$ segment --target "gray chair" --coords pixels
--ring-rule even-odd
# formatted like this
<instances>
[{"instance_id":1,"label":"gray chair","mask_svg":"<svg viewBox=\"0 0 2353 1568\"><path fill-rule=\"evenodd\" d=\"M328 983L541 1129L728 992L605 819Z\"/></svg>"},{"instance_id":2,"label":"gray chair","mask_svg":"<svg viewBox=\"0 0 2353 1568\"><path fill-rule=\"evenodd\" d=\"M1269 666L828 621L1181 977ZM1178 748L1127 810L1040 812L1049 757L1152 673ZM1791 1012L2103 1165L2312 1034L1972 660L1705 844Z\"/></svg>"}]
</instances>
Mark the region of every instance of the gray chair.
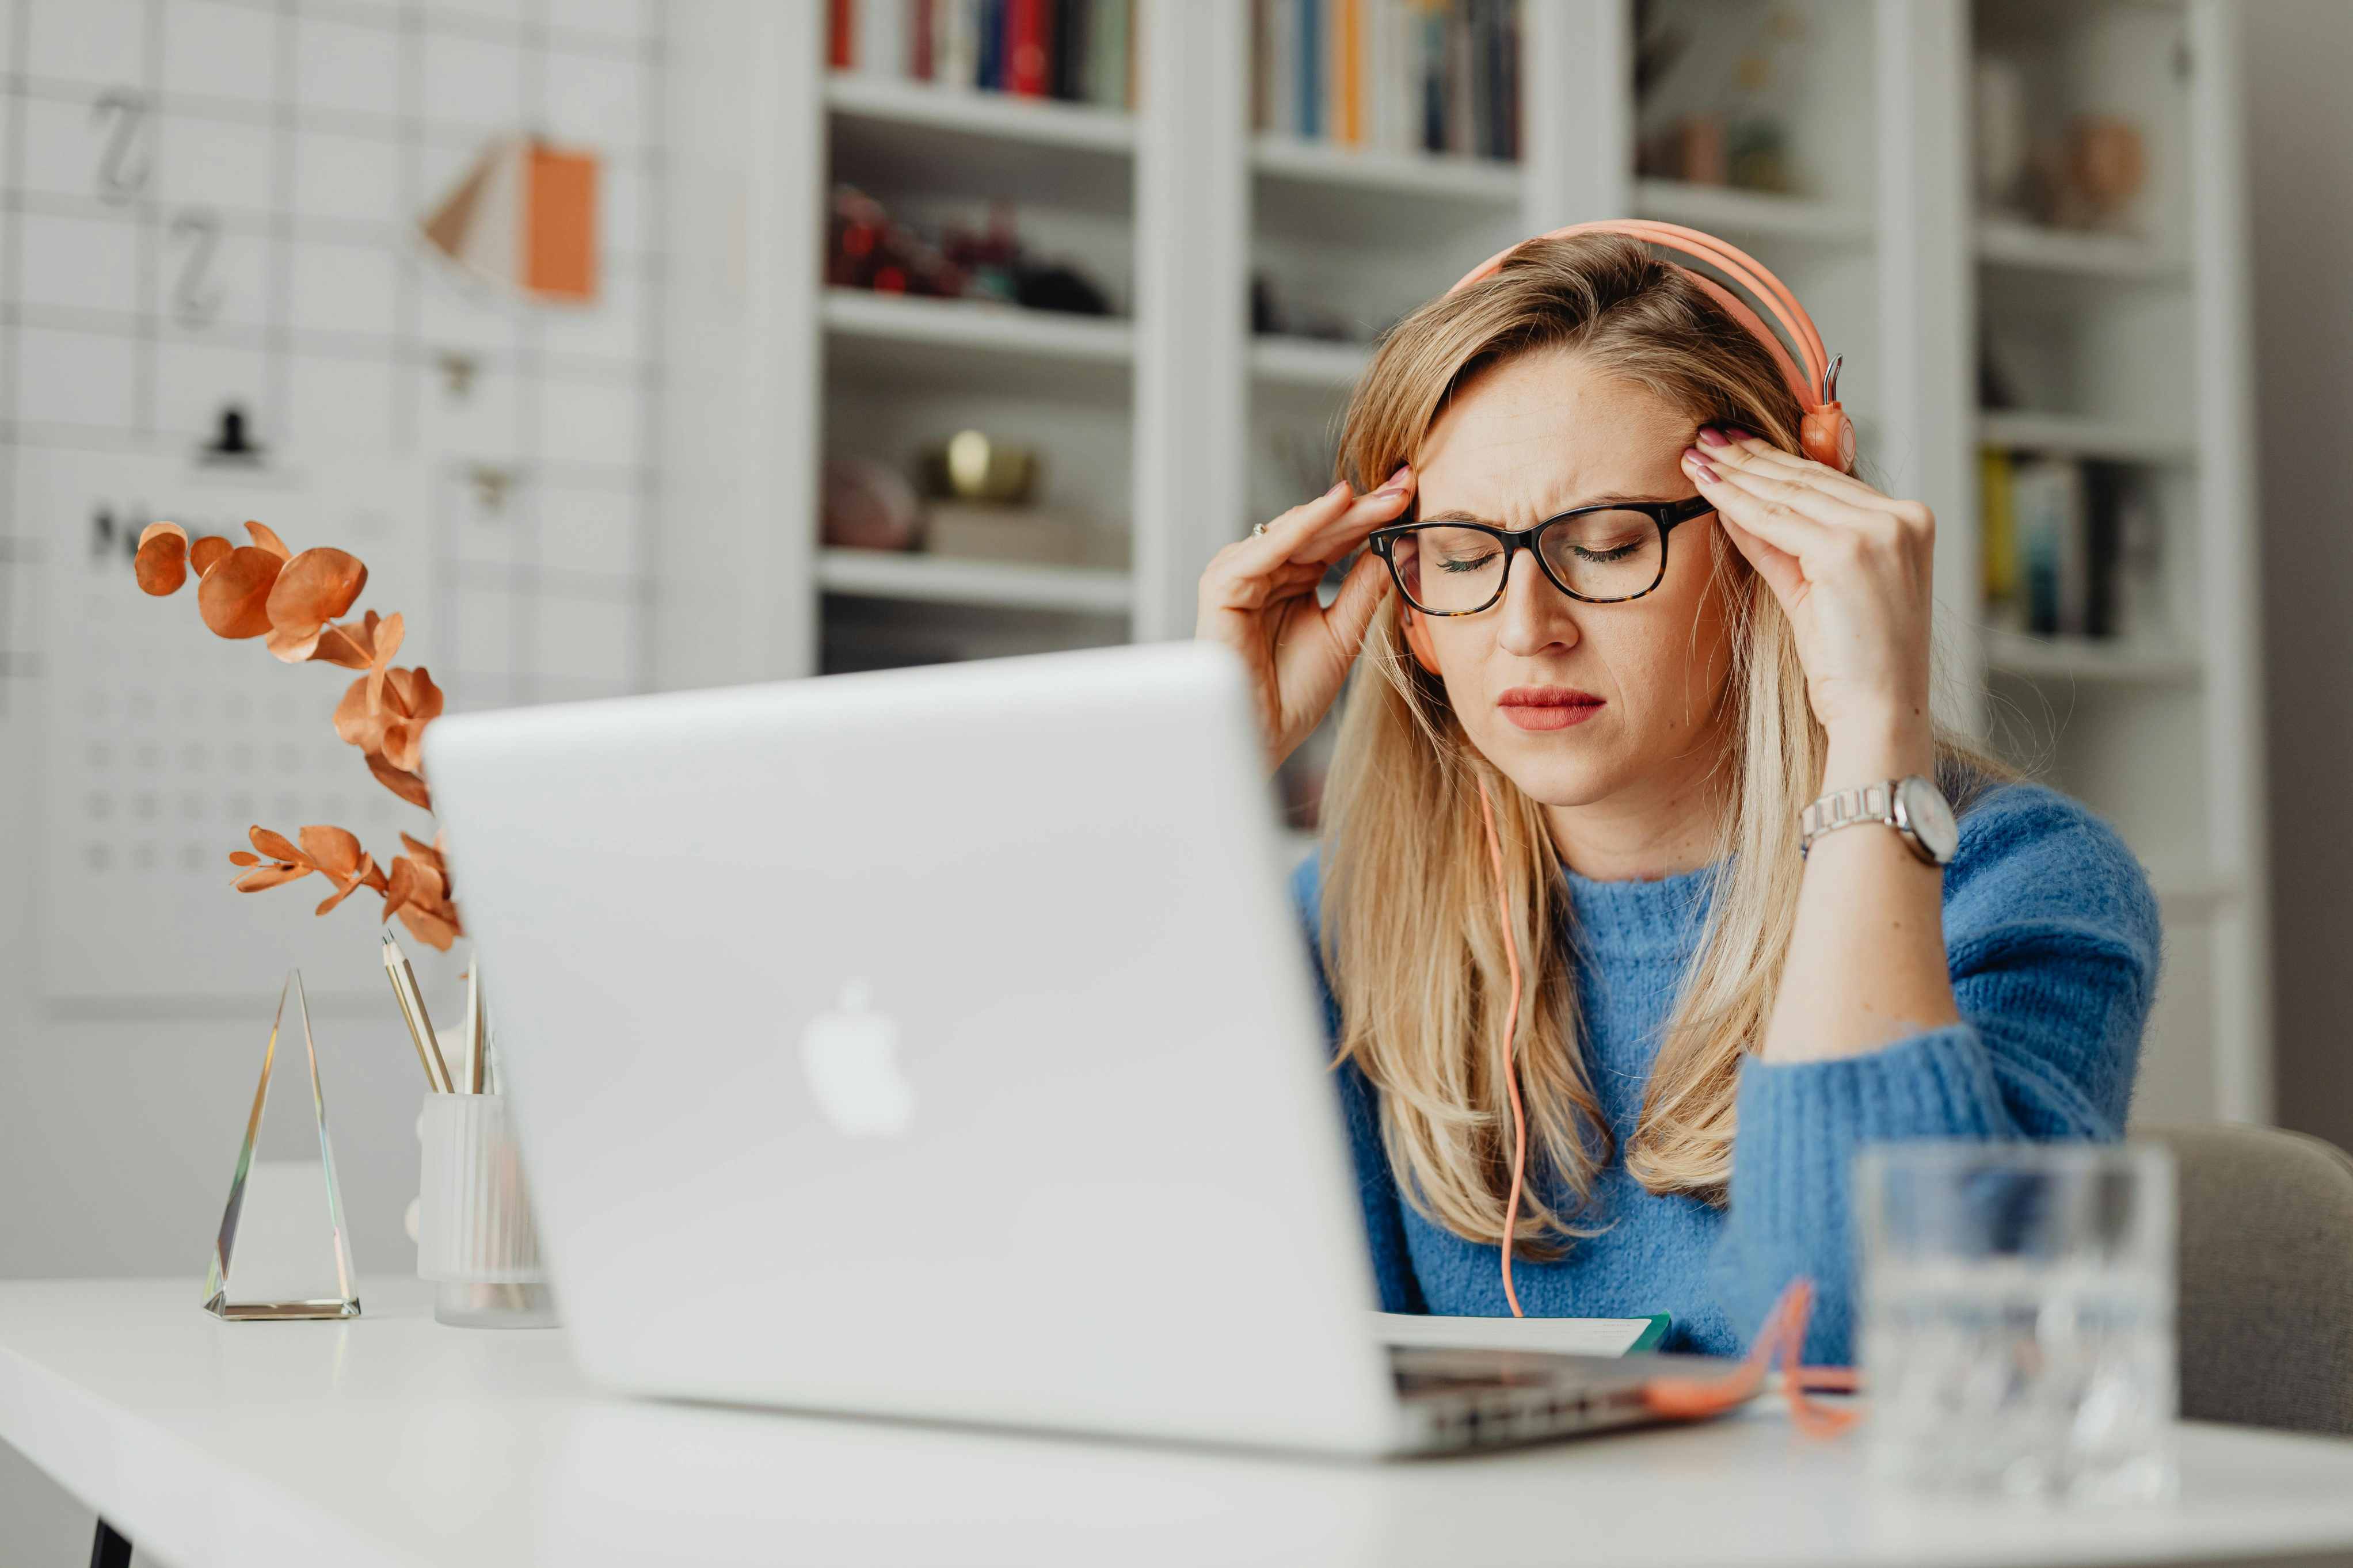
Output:
<instances>
[{"instance_id":1,"label":"gray chair","mask_svg":"<svg viewBox=\"0 0 2353 1568\"><path fill-rule=\"evenodd\" d=\"M2353 1434L2353 1157L2316 1138L2259 1127L2215 1126L2135 1128L2132 1135L2168 1146L2177 1161L2179 1201L2179 1342L2182 1415L2189 1418L2340 1435Z\"/></svg>"}]
</instances>

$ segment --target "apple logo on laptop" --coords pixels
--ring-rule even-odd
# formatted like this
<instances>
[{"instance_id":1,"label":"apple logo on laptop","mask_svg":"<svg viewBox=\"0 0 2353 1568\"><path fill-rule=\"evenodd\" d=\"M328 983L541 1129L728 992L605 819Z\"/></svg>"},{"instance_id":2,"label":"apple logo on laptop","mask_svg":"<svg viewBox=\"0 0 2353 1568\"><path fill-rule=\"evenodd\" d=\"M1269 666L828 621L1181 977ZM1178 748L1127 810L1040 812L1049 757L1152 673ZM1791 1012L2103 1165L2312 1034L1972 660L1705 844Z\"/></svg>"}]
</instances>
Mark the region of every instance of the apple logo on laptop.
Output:
<instances>
[{"instance_id":1,"label":"apple logo on laptop","mask_svg":"<svg viewBox=\"0 0 2353 1568\"><path fill-rule=\"evenodd\" d=\"M868 983L860 976L845 983L838 1007L812 1017L803 1033L800 1045L806 1076L822 1113L839 1130L854 1136L892 1135L904 1131L912 1117L914 1096L898 1058L898 1026L889 1015L870 1008Z\"/></svg>"}]
</instances>

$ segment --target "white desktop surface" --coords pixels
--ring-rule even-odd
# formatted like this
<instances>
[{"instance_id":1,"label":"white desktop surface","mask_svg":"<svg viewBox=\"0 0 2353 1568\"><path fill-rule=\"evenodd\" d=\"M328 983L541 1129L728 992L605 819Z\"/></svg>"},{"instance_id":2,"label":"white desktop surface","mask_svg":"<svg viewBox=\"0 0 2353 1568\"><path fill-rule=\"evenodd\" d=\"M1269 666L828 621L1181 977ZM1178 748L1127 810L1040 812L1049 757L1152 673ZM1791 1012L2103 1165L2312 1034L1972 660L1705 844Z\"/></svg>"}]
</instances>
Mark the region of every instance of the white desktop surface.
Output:
<instances>
[{"instance_id":1,"label":"white desktop surface","mask_svg":"<svg viewBox=\"0 0 2353 1568\"><path fill-rule=\"evenodd\" d=\"M2353 1444L2194 1425L2182 1428L2183 1499L2164 1508L2057 1511L1994 1502L1923 1501L1866 1486L1855 1439L1798 1436L1770 1403L1712 1426L1614 1435L1483 1457L1381 1464L1159 1447L604 1399L585 1391L559 1331L487 1332L437 1326L415 1280L366 1281L362 1319L343 1323L220 1323L202 1312L195 1277L169 1280L0 1282L0 1435L130 1536L141 1563L206 1568L263 1563L469 1564L1251 1563L1308 1564L1919 1564L2353 1563ZM753 1301L712 1310L765 1317L789 1333L791 1303Z\"/></svg>"}]
</instances>

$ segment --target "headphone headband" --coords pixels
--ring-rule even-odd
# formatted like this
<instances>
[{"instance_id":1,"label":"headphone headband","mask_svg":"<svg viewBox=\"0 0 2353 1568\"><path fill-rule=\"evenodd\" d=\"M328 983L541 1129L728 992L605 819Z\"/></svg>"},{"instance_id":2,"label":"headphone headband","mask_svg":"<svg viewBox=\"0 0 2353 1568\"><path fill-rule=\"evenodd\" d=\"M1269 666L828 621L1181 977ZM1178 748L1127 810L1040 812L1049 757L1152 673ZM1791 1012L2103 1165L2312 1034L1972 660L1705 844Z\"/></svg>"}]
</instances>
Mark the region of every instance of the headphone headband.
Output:
<instances>
[{"instance_id":1,"label":"headphone headband","mask_svg":"<svg viewBox=\"0 0 2353 1568\"><path fill-rule=\"evenodd\" d=\"M1835 404L1835 371L1813 323L1792 292L1763 264L1719 237L1680 226L1641 218L1588 221L1546 232L1533 238L1548 239L1601 232L1636 239L1713 267L1749 292L1779 323L1789 342L1767 328L1754 310L1717 281L1690 268L1670 261L1768 348L1801 408L1810 411ZM1448 290L1450 294L1493 274L1510 256L1532 240L1523 240L1499 252L1467 273Z\"/></svg>"}]
</instances>

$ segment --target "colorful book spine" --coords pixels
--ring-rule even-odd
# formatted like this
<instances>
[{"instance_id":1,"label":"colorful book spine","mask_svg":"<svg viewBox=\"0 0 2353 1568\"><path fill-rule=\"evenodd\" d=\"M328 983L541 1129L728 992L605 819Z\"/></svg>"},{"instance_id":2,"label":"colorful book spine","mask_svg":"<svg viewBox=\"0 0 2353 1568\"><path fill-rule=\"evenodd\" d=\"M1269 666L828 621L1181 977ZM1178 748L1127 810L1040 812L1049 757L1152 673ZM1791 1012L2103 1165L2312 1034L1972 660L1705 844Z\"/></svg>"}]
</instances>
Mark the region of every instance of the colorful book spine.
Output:
<instances>
[{"instance_id":1,"label":"colorful book spine","mask_svg":"<svg viewBox=\"0 0 2353 1568\"><path fill-rule=\"evenodd\" d=\"M965 88L977 85L979 0L935 0L934 58L935 80Z\"/></svg>"},{"instance_id":2,"label":"colorful book spine","mask_svg":"<svg viewBox=\"0 0 2353 1568\"><path fill-rule=\"evenodd\" d=\"M1004 90L1006 71L1006 24L1008 0L977 0L976 23L976 56L975 85L988 90Z\"/></svg>"},{"instance_id":3,"label":"colorful book spine","mask_svg":"<svg viewBox=\"0 0 2353 1568\"><path fill-rule=\"evenodd\" d=\"M1133 0L1092 0L1093 13L1089 24L1088 43L1092 58L1089 70L1089 100L1105 108L1123 109L1133 104L1130 79L1133 25Z\"/></svg>"},{"instance_id":4,"label":"colorful book spine","mask_svg":"<svg viewBox=\"0 0 2353 1568\"><path fill-rule=\"evenodd\" d=\"M855 38L854 17L855 0L830 0L828 7L828 64L834 69L849 69L853 63Z\"/></svg>"},{"instance_id":5,"label":"colorful book spine","mask_svg":"<svg viewBox=\"0 0 2353 1568\"><path fill-rule=\"evenodd\" d=\"M935 39L935 9L946 0L913 0L913 15L910 39L909 75L914 79L927 81L934 80L936 66L934 50Z\"/></svg>"},{"instance_id":6,"label":"colorful book spine","mask_svg":"<svg viewBox=\"0 0 2353 1568\"><path fill-rule=\"evenodd\" d=\"M1979 466L1980 565L1983 597L1989 606L2008 605L2015 597L2019 588L2019 549L2011 484L2012 464L2009 452L1990 446L1980 450Z\"/></svg>"},{"instance_id":7,"label":"colorful book spine","mask_svg":"<svg viewBox=\"0 0 2353 1568\"><path fill-rule=\"evenodd\" d=\"M1297 104L1298 81L1297 51L1301 28L1297 14L1302 0L1268 0L1268 113L1263 129L1286 137L1299 134L1300 114Z\"/></svg>"},{"instance_id":8,"label":"colorful book spine","mask_svg":"<svg viewBox=\"0 0 2353 1568\"><path fill-rule=\"evenodd\" d=\"M1333 74L1336 86L1336 112L1334 118L1333 139L1345 145L1360 145L1365 139L1363 117L1364 76L1363 0L1326 0L1333 13L1331 29L1334 41Z\"/></svg>"},{"instance_id":9,"label":"colorful book spine","mask_svg":"<svg viewBox=\"0 0 2353 1568\"><path fill-rule=\"evenodd\" d=\"M2014 464L2011 486L2022 583L2027 599L2027 629L2039 635L2077 636L2084 633L2088 583L2084 476L2080 464L2063 458L2033 458Z\"/></svg>"},{"instance_id":10,"label":"colorful book spine","mask_svg":"<svg viewBox=\"0 0 2353 1568\"><path fill-rule=\"evenodd\" d=\"M1081 100L1085 58L1083 51L1083 29L1089 7L1089 0L1046 0L1050 14L1049 73L1050 96L1066 102Z\"/></svg>"},{"instance_id":11,"label":"colorful book spine","mask_svg":"<svg viewBox=\"0 0 2353 1568\"><path fill-rule=\"evenodd\" d=\"M1296 57L1297 79L1298 134L1311 140L1323 135L1323 79L1324 74L1322 0L1300 0L1297 10L1300 26Z\"/></svg>"},{"instance_id":12,"label":"colorful book spine","mask_svg":"<svg viewBox=\"0 0 2353 1568\"><path fill-rule=\"evenodd\" d=\"M856 70L867 75L898 78L906 75L908 57L906 34L907 10L905 0L860 0L856 22L856 36L853 52Z\"/></svg>"},{"instance_id":13,"label":"colorful book spine","mask_svg":"<svg viewBox=\"0 0 2353 1568\"><path fill-rule=\"evenodd\" d=\"M1046 97L1050 84L1050 37L1046 0L1008 0L1006 33L1006 90L1019 96Z\"/></svg>"}]
</instances>

